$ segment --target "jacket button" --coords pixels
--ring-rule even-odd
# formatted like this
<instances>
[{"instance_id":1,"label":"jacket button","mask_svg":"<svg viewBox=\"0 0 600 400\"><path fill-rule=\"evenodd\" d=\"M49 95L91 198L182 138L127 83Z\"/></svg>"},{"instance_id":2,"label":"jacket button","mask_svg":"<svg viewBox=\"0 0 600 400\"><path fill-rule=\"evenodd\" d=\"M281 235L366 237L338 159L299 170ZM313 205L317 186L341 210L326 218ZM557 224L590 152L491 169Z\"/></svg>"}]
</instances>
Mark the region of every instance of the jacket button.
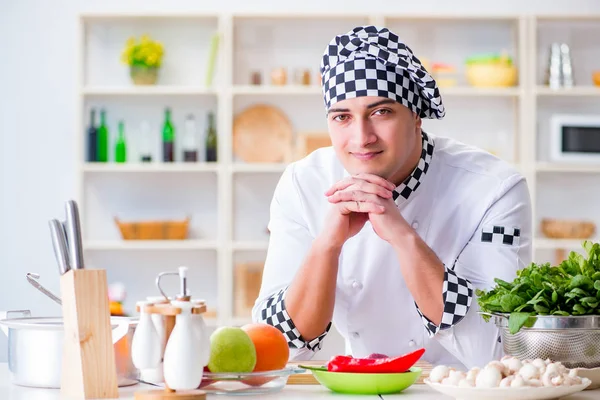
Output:
<instances>
[{"instance_id":1,"label":"jacket button","mask_svg":"<svg viewBox=\"0 0 600 400\"><path fill-rule=\"evenodd\" d=\"M352 332L351 334L353 338L359 338L360 336L361 335L357 332Z\"/></svg>"},{"instance_id":2,"label":"jacket button","mask_svg":"<svg viewBox=\"0 0 600 400\"><path fill-rule=\"evenodd\" d=\"M361 283L357 281L353 281L352 286L352 288L360 290L361 288L362 290L362 285Z\"/></svg>"},{"instance_id":3,"label":"jacket button","mask_svg":"<svg viewBox=\"0 0 600 400\"><path fill-rule=\"evenodd\" d=\"M420 224L416 221L415 220L412 224L412 228L415 229L417 229L419 225Z\"/></svg>"},{"instance_id":4,"label":"jacket button","mask_svg":"<svg viewBox=\"0 0 600 400\"><path fill-rule=\"evenodd\" d=\"M408 343L409 347L413 347L415 346L415 342L412 340L411 339Z\"/></svg>"}]
</instances>

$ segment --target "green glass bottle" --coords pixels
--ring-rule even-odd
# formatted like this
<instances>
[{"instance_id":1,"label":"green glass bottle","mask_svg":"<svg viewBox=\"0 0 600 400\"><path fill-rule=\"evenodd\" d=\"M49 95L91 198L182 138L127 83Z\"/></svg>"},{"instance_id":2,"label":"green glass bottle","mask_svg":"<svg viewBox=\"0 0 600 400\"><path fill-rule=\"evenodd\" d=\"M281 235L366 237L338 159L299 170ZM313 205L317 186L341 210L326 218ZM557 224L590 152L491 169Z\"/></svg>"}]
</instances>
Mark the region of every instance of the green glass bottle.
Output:
<instances>
[{"instance_id":1,"label":"green glass bottle","mask_svg":"<svg viewBox=\"0 0 600 400\"><path fill-rule=\"evenodd\" d=\"M170 108L165 108L165 118L163 126L162 136L163 148L163 162L174 162L174 149L175 133L175 129L172 123L171 118L171 112Z\"/></svg>"},{"instance_id":2,"label":"green glass bottle","mask_svg":"<svg viewBox=\"0 0 600 400\"><path fill-rule=\"evenodd\" d=\"M106 124L106 111L102 108L100 115L100 125L97 132L97 153L96 162L108 162L108 128Z\"/></svg>"},{"instance_id":3,"label":"green glass bottle","mask_svg":"<svg viewBox=\"0 0 600 400\"><path fill-rule=\"evenodd\" d=\"M214 114L212 112L208 112L208 124L206 138L206 162L217 162L217 133L216 131Z\"/></svg>"},{"instance_id":4,"label":"green glass bottle","mask_svg":"<svg viewBox=\"0 0 600 400\"><path fill-rule=\"evenodd\" d=\"M118 137L116 141L115 148L115 162L120 163L125 163L127 159L127 151L125 135L124 128L124 122L120 121L118 126L119 130Z\"/></svg>"}]
</instances>

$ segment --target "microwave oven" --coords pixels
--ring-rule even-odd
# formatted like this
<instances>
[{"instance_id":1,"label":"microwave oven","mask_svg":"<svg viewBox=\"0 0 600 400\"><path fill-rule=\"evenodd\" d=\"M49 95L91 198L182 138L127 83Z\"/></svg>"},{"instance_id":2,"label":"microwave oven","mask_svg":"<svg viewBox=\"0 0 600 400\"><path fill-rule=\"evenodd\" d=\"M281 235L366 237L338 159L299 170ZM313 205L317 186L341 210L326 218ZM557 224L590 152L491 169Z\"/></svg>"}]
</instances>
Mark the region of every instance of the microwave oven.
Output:
<instances>
[{"instance_id":1,"label":"microwave oven","mask_svg":"<svg viewBox=\"0 0 600 400\"><path fill-rule=\"evenodd\" d=\"M552 161L563 162L600 163L600 115L560 115L559 114L551 116L550 127L550 133L551 139L550 154Z\"/></svg>"}]
</instances>

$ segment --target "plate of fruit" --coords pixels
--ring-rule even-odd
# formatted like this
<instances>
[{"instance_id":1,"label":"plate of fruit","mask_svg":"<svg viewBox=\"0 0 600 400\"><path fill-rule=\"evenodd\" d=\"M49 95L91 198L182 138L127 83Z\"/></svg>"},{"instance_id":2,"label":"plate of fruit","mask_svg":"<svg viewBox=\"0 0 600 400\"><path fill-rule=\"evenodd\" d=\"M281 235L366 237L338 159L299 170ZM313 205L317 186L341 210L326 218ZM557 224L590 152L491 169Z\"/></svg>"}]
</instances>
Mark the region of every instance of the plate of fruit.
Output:
<instances>
[{"instance_id":1,"label":"plate of fruit","mask_svg":"<svg viewBox=\"0 0 600 400\"><path fill-rule=\"evenodd\" d=\"M399 393L414 384L421 375L422 369L414 366L426 350L422 348L410 353L395 357L391 357L380 354L373 354L365 358L356 358L351 356L339 355L331 358L325 366L309 366L299 365L300 368L310 370L319 383L334 392L349 394L366 394L377 395Z\"/></svg>"},{"instance_id":2,"label":"plate of fruit","mask_svg":"<svg viewBox=\"0 0 600 400\"><path fill-rule=\"evenodd\" d=\"M204 369L203 377L199 389L214 394L262 394L279 391L285 386L290 375L306 372L301 368L286 367L289 356L289 348L285 336L276 328L270 325L259 323L253 323L238 327L221 327L214 331L210 338L210 356L208 364Z\"/></svg>"}]
</instances>

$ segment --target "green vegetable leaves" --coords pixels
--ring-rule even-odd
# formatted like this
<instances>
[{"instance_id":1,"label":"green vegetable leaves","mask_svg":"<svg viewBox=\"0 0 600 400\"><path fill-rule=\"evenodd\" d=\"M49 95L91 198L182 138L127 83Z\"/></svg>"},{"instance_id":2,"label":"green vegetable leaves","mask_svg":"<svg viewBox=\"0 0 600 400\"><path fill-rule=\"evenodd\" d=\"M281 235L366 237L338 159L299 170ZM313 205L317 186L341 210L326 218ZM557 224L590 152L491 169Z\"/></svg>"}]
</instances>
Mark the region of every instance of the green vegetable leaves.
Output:
<instances>
[{"instance_id":1,"label":"green vegetable leaves","mask_svg":"<svg viewBox=\"0 0 600 400\"><path fill-rule=\"evenodd\" d=\"M587 258L578 252L571 252L568 258L555 267L549 263L541 264L533 264L517 272L517 276L511 283L497 278L493 280L496 285L489 291L476 290L477 300L482 312L493 313L504 313L509 314L509 329L512 334L516 333L524 326L529 326L535 319L530 317L538 315L557 315L562 316L600 314L600 244L584 241L582 246L587 254ZM482 315L485 321L489 321L490 315Z\"/></svg>"}]
</instances>

